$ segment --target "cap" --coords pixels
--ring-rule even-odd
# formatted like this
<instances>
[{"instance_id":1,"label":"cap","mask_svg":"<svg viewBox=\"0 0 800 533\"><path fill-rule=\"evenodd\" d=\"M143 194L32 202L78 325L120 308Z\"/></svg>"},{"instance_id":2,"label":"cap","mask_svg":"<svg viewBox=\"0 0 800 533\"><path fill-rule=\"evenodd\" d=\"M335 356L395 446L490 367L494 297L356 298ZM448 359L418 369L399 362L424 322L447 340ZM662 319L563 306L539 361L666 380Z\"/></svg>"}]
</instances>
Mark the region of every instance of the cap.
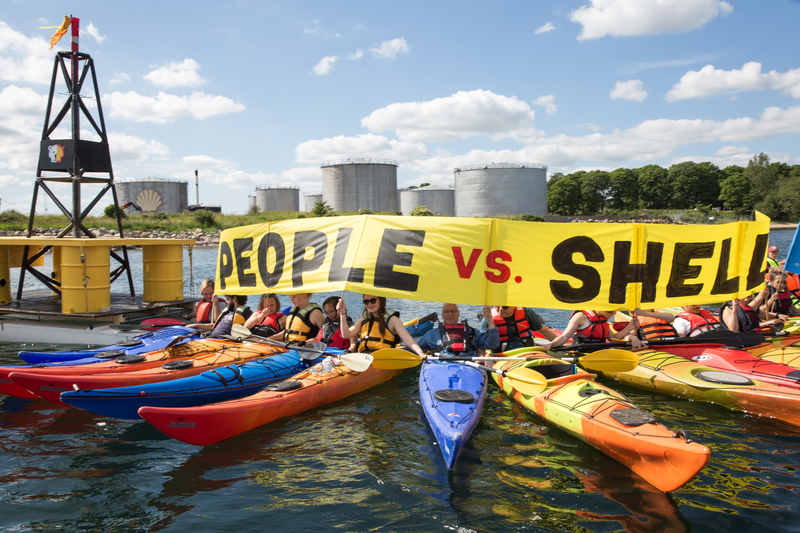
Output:
<instances>
[{"instance_id":1,"label":"cap","mask_svg":"<svg viewBox=\"0 0 800 533\"><path fill-rule=\"evenodd\" d=\"M768 251L779 251L779 248L777 246L773 245L768 248Z\"/></svg>"}]
</instances>

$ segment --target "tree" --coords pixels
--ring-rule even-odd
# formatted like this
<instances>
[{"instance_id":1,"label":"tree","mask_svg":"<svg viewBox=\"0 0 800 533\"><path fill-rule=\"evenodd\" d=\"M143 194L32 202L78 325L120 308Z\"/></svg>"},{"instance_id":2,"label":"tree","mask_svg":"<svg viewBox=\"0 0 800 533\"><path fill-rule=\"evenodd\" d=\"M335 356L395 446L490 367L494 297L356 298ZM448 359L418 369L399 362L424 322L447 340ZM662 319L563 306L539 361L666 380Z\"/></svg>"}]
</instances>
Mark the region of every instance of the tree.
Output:
<instances>
[{"instance_id":1,"label":"tree","mask_svg":"<svg viewBox=\"0 0 800 533\"><path fill-rule=\"evenodd\" d=\"M719 200L725 208L734 210L737 214L741 215L752 210L754 205L754 199L752 195L752 185L749 179L745 176L743 168L739 167L732 168L728 166L724 171L727 176L721 184Z\"/></svg>"},{"instance_id":2,"label":"tree","mask_svg":"<svg viewBox=\"0 0 800 533\"><path fill-rule=\"evenodd\" d=\"M667 169L657 165L648 165L635 170L638 174L638 179L639 199L642 207L649 209L666 209L670 207L673 193L671 183Z\"/></svg>"},{"instance_id":3,"label":"tree","mask_svg":"<svg viewBox=\"0 0 800 533\"><path fill-rule=\"evenodd\" d=\"M419 188L426 187L426 186L430 186L431 184L428 182L424 182L426 183L421 183L419 186Z\"/></svg>"},{"instance_id":4,"label":"tree","mask_svg":"<svg viewBox=\"0 0 800 533\"><path fill-rule=\"evenodd\" d=\"M409 212L410 216L434 216L434 213L429 209L425 206L421 205L416 207Z\"/></svg>"},{"instance_id":5,"label":"tree","mask_svg":"<svg viewBox=\"0 0 800 533\"><path fill-rule=\"evenodd\" d=\"M327 201L317 201L314 207L311 212L311 215L315 217L325 217L336 216L333 208L327 204Z\"/></svg>"},{"instance_id":6,"label":"tree","mask_svg":"<svg viewBox=\"0 0 800 533\"><path fill-rule=\"evenodd\" d=\"M638 209L639 201L638 173L630 169L623 168L619 168L610 173L609 188L610 197L608 201L608 207L619 210L625 210L632 211Z\"/></svg>"},{"instance_id":7,"label":"tree","mask_svg":"<svg viewBox=\"0 0 800 533\"><path fill-rule=\"evenodd\" d=\"M115 205L111 204L104 208L104 216L108 218L115 218ZM119 215L119 218L127 218L127 214L123 210L117 206L117 211Z\"/></svg>"},{"instance_id":8,"label":"tree","mask_svg":"<svg viewBox=\"0 0 800 533\"><path fill-rule=\"evenodd\" d=\"M581 213L582 203L580 177L586 173L582 170L559 179L552 186L548 186L547 200L548 204L548 212L555 215L570 216Z\"/></svg>"},{"instance_id":9,"label":"tree","mask_svg":"<svg viewBox=\"0 0 800 533\"><path fill-rule=\"evenodd\" d=\"M719 206L720 183L725 177L724 173L715 165L709 162L697 163L687 161L673 165L669 168L668 173L674 189L674 194L672 202L672 208L685 209L691 208L699 204L704 205Z\"/></svg>"},{"instance_id":10,"label":"tree","mask_svg":"<svg viewBox=\"0 0 800 533\"><path fill-rule=\"evenodd\" d=\"M582 203L582 212L586 215L592 215L602 212L609 197L610 189L610 175L607 171L595 170L596 171L587 172L582 175L580 180Z\"/></svg>"}]
</instances>

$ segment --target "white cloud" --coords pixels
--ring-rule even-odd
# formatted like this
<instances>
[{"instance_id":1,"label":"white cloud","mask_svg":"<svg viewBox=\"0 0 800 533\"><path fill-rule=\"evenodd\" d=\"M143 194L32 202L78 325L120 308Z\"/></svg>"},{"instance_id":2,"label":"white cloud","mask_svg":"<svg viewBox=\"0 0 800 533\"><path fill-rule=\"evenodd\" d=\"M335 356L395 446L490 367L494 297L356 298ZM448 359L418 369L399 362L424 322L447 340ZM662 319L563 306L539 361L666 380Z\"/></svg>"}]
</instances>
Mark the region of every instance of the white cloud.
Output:
<instances>
[{"instance_id":1,"label":"white cloud","mask_svg":"<svg viewBox=\"0 0 800 533\"><path fill-rule=\"evenodd\" d=\"M334 68L334 63L338 60L338 56L327 56L322 58L318 64L313 67L313 73L318 76L324 76L330 73Z\"/></svg>"},{"instance_id":2,"label":"white cloud","mask_svg":"<svg viewBox=\"0 0 800 533\"><path fill-rule=\"evenodd\" d=\"M111 80L109 81L109 85L114 86L118 85L122 83L130 82L130 76L126 73L122 72L122 73L115 72Z\"/></svg>"},{"instance_id":3,"label":"white cloud","mask_svg":"<svg viewBox=\"0 0 800 533\"><path fill-rule=\"evenodd\" d=\"M142 77L157 86L166 87L194 87L202 85L207 81L197 73L201 66L193 59L187 58L180 62L171 62L161 67L157 68L150 66L155 69Z\"/></svg>"},{"instance_id":4,"label":"white cloud","mask_svg":"<svg viewBox=\"0 0 800 533\"><path fill-rule=\"evenodd\" d=\"M360 49L357 49L356 51L352 53L347 56L347 59L353 60L357 60L363 57L364 52Z\"/></svg>"},{"instance_id":5,"label":"white cloud","mask_svg":"<svg viewBox=\"0 0 800 533\"><path fill-rule=\"evenodd\" d=\"M391 159L402 161L406 161L414 158L427 156L428 152L424 144L391 140L383 136L371 134L362 134L354 137L339 136L325 139L311 140L301 143L295 148L296 156L296 161L304 163L319 163L325 160L356 158L360 157Z\"/></svg>"},{"instance_id":6,"label":"white cloud","mask_svg":"<svg viewBox=\"0 0 800 533\"><path fill-rule=\"evenodd\" d=\"M0 90L0 158L0 169L35 169L41 137L44 113L46 109L47 99L46 95L39 94L27 87L18 87L13 84Z\"/></svg>"},{"instance_id":7,"label":"white cloud","mask_svg":"<svg viewBox=\"0 0 800 533\"><path fill-rule=\"evenodd\" d=\"M752 152L747 147L731 146L725 146L716 151L716 156L728 156L740 154L751 154Z\"/></svg>"},{"instance_id":8,"label":"white cloud","mask_svg":"<svg viewBox=\"0 0 800 533\"><path fill-rule=\"evenodd\" d=\"M393 129L401 140L414 142L419 141L448 141L467 138L478 135L489 135L494 139L517 138L528 134L533 129L534 113L527 103L516 98L498 95L486 90L461 91L450 96L422 102L395 103L375 111L361 121L361 125L374 133Z\"/></svg>"},{"instance_id":9,"label":"white cloud","mask_svg":"<svg viewBox=\"0 0 800 533\"><path fill-rule=\"evenodd\" d=\"M9 186L16 186L21 185L21 180L14 176L6 174L7 175L0 175L0 186L4 187Z\"/></svg>"},{"instance_id":10,"label":"white cloud","mask_svg":"<svg viewBox=\"0 0 800 533\"><path fill-rule=\"evenodd\" d=\"M555 99L554 95L547 95L539 97L532 101L533 105L544 106L546 109L546 114L553 114L557 113L557 107L555 103Z\"/></svg>"},{"instance_id":11,"label":"white cloud","mask_svg":"<svg viewBox=\"0 0 800 533\"><path fill-rule=\"evenodd\" d=\"M546 33L552 31L556 29L554 25L550 22L548 21L547 23L541 26L534 31L534 34L538 35L539 34Z\"/></svg>"},{"instance_id":12,"label":"white cloud","mask_svg":"<svg viewBox=\"0 0 800 533\"><path fill-rule=\"evenodd\" d=\"M13 29L4 22L0 21L0 80L18 83L28 83L49 84L51 79L54 61L53 52L49 50L48 38L42 37L30 38Z\"/></svg>"},{"instance_id":13,"label":"white cloud","mask_svg":"<svg viewBox=\"0 0 800 533\"><path fill-rule=\"evenodd\" d=\"M670 102L682 99L707 97L729 91L746 91L770 89L775 90L780 90L794 98L800 98L800 68L781 73L774 70L767 73L761 73L762 64L758 62L748 62L739 70L726 71L721 69L717 69L712 65L707 65L699 71L690 71L683 75L680 80L666 95L665 99Z\"/></svg>"},{"instance_id":14,"label":"white cloud","mask_svg":"<svg viewBox=\"0 0 800 533\"><path fill-rule=\"evenodd\" d=\"M304 29L304 34L319 34L328 37L341 37L341 34L337 33L333 34L328 31L323 25L324 19L320 17L313 20L314 25L313 28L308 28Z\"/></svg>"},{"instance_id":15,"label":"white cloud","mask_svg":"<svg viewBox=\"0 0 800 533\"><path fill-rule=\"evenodd\" d=\"M109 110L108 116L112 118L120 118L137 122L144 122L164 124L188 117L199 119L204 119L217 115L244 111L246 107L225 97L195 92L188 96L171 95L161 92L155 97L141 95L134 91L130 91L126 93L115 92L102 96Z\"/></svg>"},{"instance_id":16,"label":"white cloud","mask_svg":"<svg viewBox=\"0 0 800 533\"><path fill-rule=\"evenodd\" d=\"M368 50L373 56L388 59L395 59L398 53L409 53L409 47L404 38L396 38L390 41L383 41L379 46Z\"/></svg>"},{"instance_id":17,"label":"white cloud","mask_svg":"<svg viewBox=\"0 0 800 533\"><path fill-rule=\"evenodd\" d=\"M645 100L647 96L647 92L643 88L643 82L640 80L628 80L626 81L617 81L614 88L609 95L611 99L621 99L641 102Z\"/></svg>"},{"instance_id":18,"label":"white cloud","mask_svg":"<svg viewBox=\"0 0 800 533\"><path fill-rule=\"evenodd\" d=\"M620 36L653 35L667 33L686 32L700 28L718 16L733 12L732 5L722 0L590 0L591 5L582 6L570 14L570 20L584 26L578 40L598 39L608 35Z\"/></svg>"},{"instance_id":19,"label":"white cloud","mask_svg":"<svg viewBox=\"0 0 800 533\"><path fill-rule=\"evenodd\" d=\"M81 30L81 32L87 34L91 36L96 40L98 44L102 44L104 40L105 40L107 36L101 35L99 34L99 30L90 22L87 27Z\"/></svg>"},{"instance_id":20,"label":"white cloud","mask_svg":"<svg viewBox=\"0 0 800 533\"><path fill-rule=\"evenodd\" d=\"M215 158L205 155L197 155L193 156L185 156L180 159L189 166L201 167L230 168L235 167L236 163L229 161Z\"/></svg>"},{"instance_id":21,"label":"white cloud","mask_svg":"<svg viewBox=\"0 0 800 533\"><path fill-rule=\"evenodd\" d=\"M109 132L109 147L113 162L123 161L140 163L152 159L162 159L170 155L169 147L156 140L148 140L118 132Z\"/></svg>"}]
</instances>

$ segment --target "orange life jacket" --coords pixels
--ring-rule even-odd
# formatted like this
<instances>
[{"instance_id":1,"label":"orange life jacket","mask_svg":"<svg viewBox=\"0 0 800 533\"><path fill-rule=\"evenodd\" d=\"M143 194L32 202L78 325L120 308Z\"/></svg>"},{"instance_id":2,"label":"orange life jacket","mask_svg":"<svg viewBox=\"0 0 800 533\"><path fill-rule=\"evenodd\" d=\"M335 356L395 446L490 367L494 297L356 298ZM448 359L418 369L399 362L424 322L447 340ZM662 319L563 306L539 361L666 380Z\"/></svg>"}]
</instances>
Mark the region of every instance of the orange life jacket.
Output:
<instances>
[{"instance_id":1,"label":"orange life jacket","mask_svg":"<svg viewBox=\"0 0 800 533\"><path fill-rule=\"evenodd\" d=\"M638 318L640 326L637 332L638 337L643 340L650 339L658 339L666 337L678 337L678 333L670 323L662 319L642 316Z\"/></svg>"},{"instance_id":2,"label":"orange life jacket","mask_svg":"<svg viewBox=\"0 0 800 533\"><path fill-rule=\"evenodd\" d=\"M498 307L493 307L491 311L493 320L497 328L500 338L501 344L509 341L509 337L514 335L522 339L531 336L530 329L531 327L525 314L524 307L516 307L513 316L505 318L500 315L500 311Z\"/></svg>"},{"instance_id":3,"label":"orange life jacket","mask_svg":"<svg viewBox=\"0 0 800 533\"><path fill-rule=\"evenodd\" d=\"M577 313L583 313L587 319L589 324L578 330L574 333L582 340L599 341L606 341L610 333L610 327L606 318L598 315L593 311L590 310L574 311L570 318Z\"/></svg>"},{"instance_id":4,"label":"orange life jacket","mask_svg":"<svg viewBox=\"0 0 800 533\"><path fill-rule=\"evenodd\" d=\"M708 311L702 308L699 315L685 312L681 312L677 316L686 320L690 323L690 330L686 336L693 336L700 333L719 329L719 321Z\"/></svg>"}]
</instances>

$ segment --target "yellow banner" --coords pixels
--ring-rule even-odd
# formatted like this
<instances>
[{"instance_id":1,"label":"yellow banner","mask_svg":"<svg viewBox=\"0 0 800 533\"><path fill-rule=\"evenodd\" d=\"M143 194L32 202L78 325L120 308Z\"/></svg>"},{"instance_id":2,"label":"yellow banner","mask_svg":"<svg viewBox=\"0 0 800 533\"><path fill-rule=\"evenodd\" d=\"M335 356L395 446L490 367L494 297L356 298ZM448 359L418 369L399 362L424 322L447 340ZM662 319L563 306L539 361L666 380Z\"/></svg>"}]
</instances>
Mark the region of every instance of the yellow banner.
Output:
<instances>
[{"instance_id":1,"label":"yellow banner","mask_svg":"<svg viewBox=\"0 0 800 533\"><path fill-rule=\"evenodd\" d=\"M757 212L756 221L712 226L584 223L572 224L444 217L358 216L300 219L228 229L222 232L217 265L217 290L223 294L243 294L348 291L391 297L464 304L529 306L538 308L612 310L716 303L748 294L763 284L770 219Z\"/></svg>"}]
</instances>

